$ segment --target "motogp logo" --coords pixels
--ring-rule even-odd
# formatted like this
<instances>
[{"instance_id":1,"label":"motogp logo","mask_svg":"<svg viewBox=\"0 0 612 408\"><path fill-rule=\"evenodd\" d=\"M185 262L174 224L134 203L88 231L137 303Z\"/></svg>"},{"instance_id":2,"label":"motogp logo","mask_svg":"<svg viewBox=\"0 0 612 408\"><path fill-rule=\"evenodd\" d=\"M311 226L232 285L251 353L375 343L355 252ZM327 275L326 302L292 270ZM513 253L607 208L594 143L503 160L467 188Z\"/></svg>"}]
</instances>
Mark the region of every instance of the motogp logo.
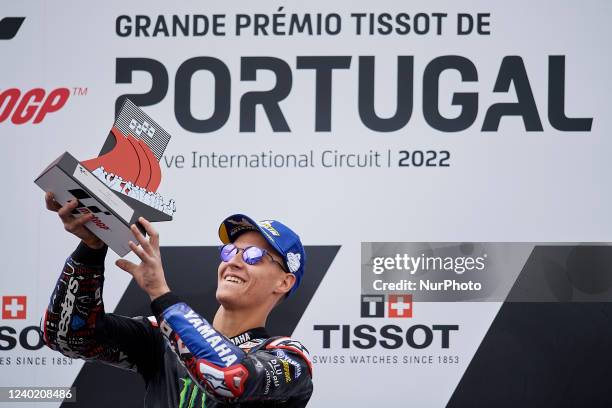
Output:
<instances>
[{"instance_id":1,"label":"motogp logo","mask_svg":"<svg viewBox=\"0 0 612 408\"><path fill-rule=\"evenodd\" d=\"M22 92L20 89L13 88L0 91L0 124L10 118L11 122L16 125L24 124L30 121L34 124L42 122L48 114L58 111L65 105L70 95L70 90L67 88L57 88L47 93L43 88L36 88Z\"/></svg>"}]
</instances>

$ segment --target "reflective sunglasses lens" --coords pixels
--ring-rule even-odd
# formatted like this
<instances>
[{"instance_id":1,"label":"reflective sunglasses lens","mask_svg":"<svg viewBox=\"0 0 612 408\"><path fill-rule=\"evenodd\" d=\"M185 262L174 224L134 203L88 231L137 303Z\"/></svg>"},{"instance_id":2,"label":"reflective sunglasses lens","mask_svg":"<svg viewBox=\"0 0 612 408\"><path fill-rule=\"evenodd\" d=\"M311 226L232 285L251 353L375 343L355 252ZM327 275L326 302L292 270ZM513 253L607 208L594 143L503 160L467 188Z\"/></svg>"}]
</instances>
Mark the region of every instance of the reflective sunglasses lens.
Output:
<instances>
[{"instance_id":1,"label":"reflective sunglasses lens","mask_svg":"<svg viewBox=\"0 0 612 408\"><path fill-rule=\"evenodd\" d=\"M247 264L252 265L253 265L259 262L262 258L264 254L263 250L257 247L247 247L243 252L243 259Z\"/></svg>"},{"instance_id":2,"label":"reflective sunglasses lens","mask_svg":"<svg viewBox=\"0 0 612 408\"><path fill-rule=\"evenodd\" d=\"M220 255L222 261L227 262L231 260L235 255L237 251L237 248L232 244L227 244L221 248Z\"/></svg>"}]
</instances>

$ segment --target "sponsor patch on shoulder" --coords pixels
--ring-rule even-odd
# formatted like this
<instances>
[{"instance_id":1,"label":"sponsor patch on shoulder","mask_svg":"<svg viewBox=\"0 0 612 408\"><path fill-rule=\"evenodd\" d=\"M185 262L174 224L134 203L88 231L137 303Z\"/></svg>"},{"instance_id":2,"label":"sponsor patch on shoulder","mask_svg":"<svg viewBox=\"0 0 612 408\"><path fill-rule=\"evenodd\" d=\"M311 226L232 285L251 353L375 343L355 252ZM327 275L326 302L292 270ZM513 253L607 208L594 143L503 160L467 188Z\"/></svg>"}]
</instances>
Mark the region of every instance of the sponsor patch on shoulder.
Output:
<instances>
[{"instance_id":1,"label":"sponsor patch on shoulder","mask_svg":"<svg viewBox=\"0 0 612 408\"><path fill-rule=\"evenodd\" d=\"M267 344L265 349L280 349L297 354L307 363L309 370L312 376L312 365L308 350L298 341L292 339L288 337L281 337Z\"/></svg>"}]
</instances>

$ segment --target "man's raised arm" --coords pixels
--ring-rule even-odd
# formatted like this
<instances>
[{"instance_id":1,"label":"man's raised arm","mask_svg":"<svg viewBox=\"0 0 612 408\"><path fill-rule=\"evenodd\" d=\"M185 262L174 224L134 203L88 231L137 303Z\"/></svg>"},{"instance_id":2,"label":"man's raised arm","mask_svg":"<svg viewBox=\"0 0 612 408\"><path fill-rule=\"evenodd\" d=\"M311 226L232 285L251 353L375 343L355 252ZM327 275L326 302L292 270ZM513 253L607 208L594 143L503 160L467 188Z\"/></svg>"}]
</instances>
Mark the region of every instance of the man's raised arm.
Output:
<instances>
[{"instance_id":1,"label":"man's raised arm","mask_svg":"<svg viewBox=\"0 0 612 408\"><path fill-rule=\"evenodd\" d=\"M65 229L82 239L81 243L66 261L52 293L48 307L41 321L44 343L51 348L69 357L99 361L123 368L137 370L146 378L154 369L164 341L152 322L143 317L132 318L106 313L103 304L104 261L108 248L82 225L88 220L86 216L76 219L68 215L77 202L68 203L64 206L52 202L52 196L47 195L47 208L57 212L64 222Z\"/></svg>"},{"instance_id":2,"label":"man's raised arm","mask_svg":"<svg viewBox=\"0 0 612 408\"><path fill-rule=\"evenodd\" d=\"M192 378L217 398L225 402L260 401L285 401L294 399L307 401L312 391L312 369L308 352L299 342L286 337L273 338L261 344L253 351L246 353L217 331L202 317L181 301L170 291L153 301L152 307L160 325L161 332L169 341L173 349L190 372Z\"/></svg>"}]
</instances>

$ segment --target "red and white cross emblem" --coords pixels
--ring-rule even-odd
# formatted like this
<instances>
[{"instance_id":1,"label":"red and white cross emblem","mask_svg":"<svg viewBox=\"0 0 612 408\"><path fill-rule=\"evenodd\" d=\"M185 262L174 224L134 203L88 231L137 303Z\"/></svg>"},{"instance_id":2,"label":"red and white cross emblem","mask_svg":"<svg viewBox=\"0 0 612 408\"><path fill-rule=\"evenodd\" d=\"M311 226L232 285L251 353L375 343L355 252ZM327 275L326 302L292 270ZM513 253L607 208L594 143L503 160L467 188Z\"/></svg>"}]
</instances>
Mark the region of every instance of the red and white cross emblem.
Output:
<instances>
[{"instance_id":1,"label":"red and white cross emblem","mask_svg":"<svg viewBox=\"0 0 612 408\"><path fill-rule=\"evenodd\" d=\"M413 310L412 307L412 295L388 295L388 310L387 315L391 318L397 317L398 318L411 318Z\"/></svg>"},{"instance_id":2,"label":"red and white cross emblem","mask_svg":"<svg viewBox=\"0 0 612 408\"><path fill-rule=\"evenodd\" d=\"M27 296L2 296L2 319L26 319L27 303Z\"/></svg>"}]
</instances>

